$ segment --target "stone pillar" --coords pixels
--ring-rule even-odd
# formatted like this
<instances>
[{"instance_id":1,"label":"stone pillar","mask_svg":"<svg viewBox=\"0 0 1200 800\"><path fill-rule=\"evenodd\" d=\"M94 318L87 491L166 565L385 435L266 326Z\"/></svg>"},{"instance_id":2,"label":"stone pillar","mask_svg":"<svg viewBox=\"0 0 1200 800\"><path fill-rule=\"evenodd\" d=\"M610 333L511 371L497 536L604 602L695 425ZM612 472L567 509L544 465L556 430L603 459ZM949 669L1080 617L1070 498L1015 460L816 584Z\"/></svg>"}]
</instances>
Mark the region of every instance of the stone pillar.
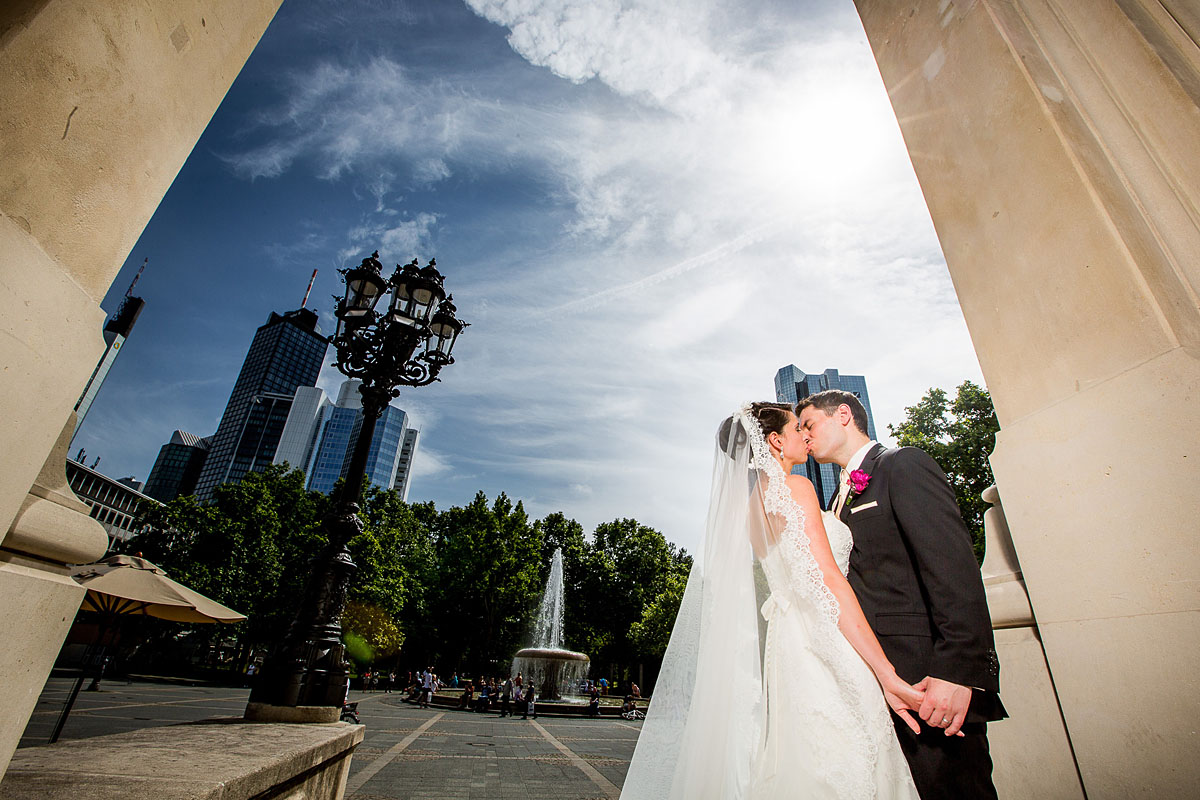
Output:
<instances>
[{"instance_id":1,"label":"stone pillar","mask_svg":"<svg viewBox=\"0 0 1200 800\"><path fill-rule=\"evenodd\" d=\"M993 506L984 513L986 555L982 571L1004 683L1003 697L1010 718L990 725L989 738L994 764L993 775L1000 797L1046 800L1085 800L1071 744L1016 555L998 492L994 485L983 492L983 499Z\"/></svg>"},{"instance_id":2,"label":"stone pillar","mask_svg":"<svg viewBox=\"0 0 1200 800\"><path fill-rule=\"evenodd\" d=\"M855 0L932 216L1002 428L992 462L1040 637L1088 798L1191 796L1200 775L1196 760L1197 654L1200 648L1197 515L1200 478L1200 148L1200 9L1187 0ZM1002 662L1002 697L1018 690Z\"/></svg>"},{"instance_id":3,"label":"stone pillar","mask_svg":"<svg viewBox=\"0 0 1200 800\"><path fill-rule=\"evenodd\" d=\"M0 659L0 705L6 712L0 727L0 771L9 759L82 596L62 564L95 559L104 552L106 537L62 485L65 444L47 460L103 347L101 298L282 0L200 0L142 3L119 0L15 0L0 7L0 194L0 424L0 532L0 602L4 651Z\"/></svg>"}]
</instances>

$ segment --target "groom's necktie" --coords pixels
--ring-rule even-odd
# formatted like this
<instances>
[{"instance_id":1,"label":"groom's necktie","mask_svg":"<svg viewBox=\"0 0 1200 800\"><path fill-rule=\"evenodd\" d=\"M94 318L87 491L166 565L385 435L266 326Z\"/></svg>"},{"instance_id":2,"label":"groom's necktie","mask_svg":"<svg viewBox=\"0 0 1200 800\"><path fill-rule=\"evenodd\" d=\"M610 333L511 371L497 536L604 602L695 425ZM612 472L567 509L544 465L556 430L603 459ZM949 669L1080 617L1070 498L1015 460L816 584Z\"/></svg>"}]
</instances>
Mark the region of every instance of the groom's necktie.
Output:
<instances>
[{"instance_id":1,"label":"groom's necktie","mask_svg":"<svg viewBox=\"0 0 1200 800\"><path fill-rule=\"evenodd\" d=\"M840 514L841 509L844 504L849 491L849 471L842 467L839 480L839 490L835 500L833 511L836 515Z\"/></svg>"}]
</instances>

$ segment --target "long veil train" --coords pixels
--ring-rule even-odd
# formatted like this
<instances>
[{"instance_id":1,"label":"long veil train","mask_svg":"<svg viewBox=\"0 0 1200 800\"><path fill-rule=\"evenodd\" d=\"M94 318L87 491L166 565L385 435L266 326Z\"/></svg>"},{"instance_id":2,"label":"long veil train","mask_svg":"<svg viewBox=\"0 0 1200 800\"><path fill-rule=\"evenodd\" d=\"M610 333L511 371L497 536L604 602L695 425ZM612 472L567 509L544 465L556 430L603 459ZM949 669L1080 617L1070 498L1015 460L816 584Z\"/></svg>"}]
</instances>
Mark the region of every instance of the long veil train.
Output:
<instances>
[{"instance_id":1,"label":"long veil train","mask_svg":"<svg viewBox=\"0 0 1200 800\"><path fill-rule=\"evenodd\" d=\"M763 508L753 456L744 412L726 419L718 431L710 504L701 548L696 556L621 796L623 800L693 800L700 797L745 798L763 731L764 704L760 659L760 632L751 541L747 535L747 521L757 516L751 503Z\"/></svg>"}]
</instances>

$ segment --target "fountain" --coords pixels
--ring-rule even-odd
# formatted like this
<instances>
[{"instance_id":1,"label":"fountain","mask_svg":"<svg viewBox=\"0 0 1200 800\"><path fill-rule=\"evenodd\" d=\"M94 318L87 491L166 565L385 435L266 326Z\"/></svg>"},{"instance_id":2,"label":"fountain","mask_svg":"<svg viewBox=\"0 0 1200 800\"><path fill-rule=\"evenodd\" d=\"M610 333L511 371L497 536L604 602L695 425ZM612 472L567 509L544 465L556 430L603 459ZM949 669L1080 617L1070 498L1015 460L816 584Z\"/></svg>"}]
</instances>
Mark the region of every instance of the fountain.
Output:
<instances>
[{"instance_id":1,"label":"fountain","mask_svg":"<svg viewBox=\"0 0 1200 800\"><path fill-rule=\"evenodd\" d=\"M564 607L563 564L562 551L559 547L553 554L549 575L535 624L532 645L515 653L511 674L522 673L525 681L537 687L539 699L561 699L564 694L578 695L578 682L587 675L591 659L585 654L562 648Z\"/></svg>"}]
</instances>

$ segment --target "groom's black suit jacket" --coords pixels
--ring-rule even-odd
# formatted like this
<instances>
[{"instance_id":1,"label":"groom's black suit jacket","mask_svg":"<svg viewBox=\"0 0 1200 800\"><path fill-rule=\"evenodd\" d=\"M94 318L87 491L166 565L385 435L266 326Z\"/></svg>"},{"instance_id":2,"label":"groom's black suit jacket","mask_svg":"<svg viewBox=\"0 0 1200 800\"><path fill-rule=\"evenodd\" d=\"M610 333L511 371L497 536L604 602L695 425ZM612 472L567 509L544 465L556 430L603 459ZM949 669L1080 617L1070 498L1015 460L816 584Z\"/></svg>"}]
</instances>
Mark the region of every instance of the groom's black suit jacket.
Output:
<instances>
[{"instance_id":1,"label":"groom's black suit jacket","mask_svg":"<svg viewBox=\"0 0 1200 800\"><path fill-rule=\"evenodd\" d=\"M859 468L871 477L863 493L843 505L838 517L850 526L853 538L848 577L867 619L900 677L913 684L930 675L975 689L967 721L984 722L1007 716L999 699L999 668L982 578L952 490L943 472L929 455L917 448L887 449L878 444L871 449Z\"/></svg>"}]
</instances>

